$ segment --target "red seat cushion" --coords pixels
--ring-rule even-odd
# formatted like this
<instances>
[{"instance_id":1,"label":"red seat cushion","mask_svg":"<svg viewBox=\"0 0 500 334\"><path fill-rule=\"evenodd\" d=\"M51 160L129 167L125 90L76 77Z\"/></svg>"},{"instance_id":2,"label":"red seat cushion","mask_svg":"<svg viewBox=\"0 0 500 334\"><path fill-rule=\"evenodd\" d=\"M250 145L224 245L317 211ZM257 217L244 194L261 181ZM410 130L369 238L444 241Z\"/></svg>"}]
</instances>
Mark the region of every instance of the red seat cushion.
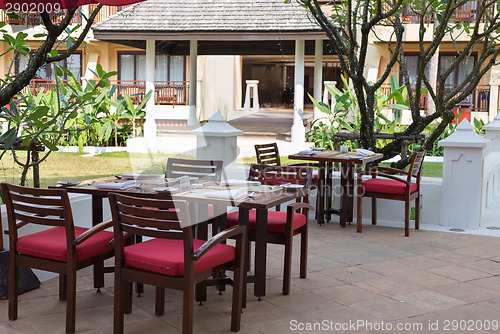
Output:
<instances>
[{"instance_id":1,"label":"red seat cushion","mask_svg":"<svg viewBox=\"0 0 500 334\"><path fill-rule=\"evenodd\" d=\"M55 227L47 230L20 237L17 243L17 251L21 254L59 261L66 262L67 256L66 231L64 227ZM76 247L77 255L77 261L81 261L109 251L113 249L109 245L110 240L114 237L113 232L103 231L91 237ZM77 237L89 229L75 226L75 237Z\"/></svg>"},{"instance_id":2,"label":"red seat cushion","mask_svg":"<svg viewBox=\"0 0 500 334\"><path fill-rule=\"evenodd\" d=\"M275 232L284 233L286 225L286 217L287 213L279 211L268 211L268 221L267 230L270 232ZM297 229L305 225L307 221L305 214L294 213L294 223L293 230ZM239 220L239 212L232 212L227 215L227 225L232 226L237 225ZM249 210L249 229L255 230L256 226L256 210Z\"/></svg>"},{"instance_id":3,"label":"red seat cushion","mask_svg":"<svg viewBox=\"0 0 500 334\"><path fill-rule=\"evenodd\" d=\"M184 257L183 240L161 239L153 239L125 247L124 253L125 257L125 265L139 269L171 276L184 276ZM195 273L201 272L233 260L235 259L235 247L229 245L219 244L209 250L200 260L194 262L194 269ZM193 242L195 252L206 241L194 239Z\"/></svg>"},{"instance_id":4,"label":"red seat cushion","mask_svg":"<svg viewBox=\"0 0 500 334\"><path fill-rule=\"evenodd\" d=\"M364 187L365 191L370 192L384 193L397 194L404 194L406 189L406 184L399 182L395 180L378 178L372 178L362 183L363 187ZM412 182L410 186L410 193L417 191L418 187L416 183Z\"/></svg>"}]
</instances>

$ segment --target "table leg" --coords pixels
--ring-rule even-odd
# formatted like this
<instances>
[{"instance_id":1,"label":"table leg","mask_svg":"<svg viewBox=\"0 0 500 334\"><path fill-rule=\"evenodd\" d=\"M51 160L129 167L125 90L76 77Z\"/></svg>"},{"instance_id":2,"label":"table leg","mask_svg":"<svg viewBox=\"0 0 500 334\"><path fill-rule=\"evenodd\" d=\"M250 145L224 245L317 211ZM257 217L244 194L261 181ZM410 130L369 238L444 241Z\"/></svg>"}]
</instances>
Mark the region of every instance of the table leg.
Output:
<instances>
[{"instance_id":1,"label":"table leg","mask_svg":"<svg viewBox=\"0 0 500 334\"><path fill-rule=\"evenodd\" d=\"M99 196L92 196L92 225L95 226L99 224L103 221L103 202L102 204L103 197ZM104 287L104 262L103 260L94 265L93 268L94 288L97 288L99 292L101 287Z\"/></svg>"},{"instance_id":2,"label":"table leg","mask_svg":"<svg viewBox=\"0 0 500 334\"><path fill-rule=\"evenodd\" d=\"M347 222L351 223L353 220L353 214L354 192L354 164L348 164L347 186L348 199L347 212Z\"/></svg>"},{"instance_id":3,"label":"table leg","mask_svg":"<svg viewBox=\"0 0 500 334\"><path fill-rule=\"evenodd\" d=\"M254 294L260 302L262 296L265 296L266 288L265 284L266 282L266 274L267 240L267 209L257 209L256 215L255 258L255 275Z\"/></svg>"},{"instance_id":4,"label":"table leg","mask_svg":"<svg viewBox=\"0 0 500 334\"><path fill-rule=\"evenodd\" d=\"M349 202L348 195L347 183L348 175L348 165L350 164L342 163L341 166L341 187L342 195L341 193L340 214L340 226L345 228L346 224L347 216L347 212L349 205L348 200Z\"/></svg>"},{"instance_id":5,"label":"table leg","mask_svg":"<svg viewBox=\"0 0 500 334\"><path fill-rule=\"evenodd\" d=\"M207 286L204 281L195 285L195 300L201 306L203 302L207 300ZM196 238L202 240L208 240L208 223L206 220L195 225L196 231ZM208 206L200 204L190 204L194 206L197 205L198 207L198 217L204 217L208 216Z\"/></svg>"},{"instance_id":6,"label":"table leg","mask_svg":"<svg viewBox=\"0 0 500 334\"><path fill-rule=\"evenodd\" d=\"M247 286L247 274L250 269L249 254L249 243L248 236L249 212L249 208L239 208L239 225L246 226L247 230L247 240L244 240L245 249L244 266L245 268L243 272L243 292L242 307L246 309Z\"/></svg>"},{"instance_id":7,"label":"table leg","mask_svg":"<svg viewBox=\"0 0 500 334\"><path fill-rule=\"evenodd\" d=\"M326 210L326 218L329 222L331 220L332 214L331 210L332 208L333 183L332 176L333 168L333 164L329 161L326 165L326 177L325 192L326 202L325 206Z\"/></svg>"},{"instance_id":8,"label":"table leg","mask_svg":"<svg viewBox=\"0 0 500 334\"><path fill-rule=\"evenodd\" d=\"M326 191L325 186L326 166L325 162L321 161L320 163L319 161L318 177L319 175L318 183L317 200L319 203L317 206L318 211L317 214L317 220L318 224L323 225L324 223L324 216L325 218L324 210L325 200L324 196Z\"/></svg>"}]
</instances>

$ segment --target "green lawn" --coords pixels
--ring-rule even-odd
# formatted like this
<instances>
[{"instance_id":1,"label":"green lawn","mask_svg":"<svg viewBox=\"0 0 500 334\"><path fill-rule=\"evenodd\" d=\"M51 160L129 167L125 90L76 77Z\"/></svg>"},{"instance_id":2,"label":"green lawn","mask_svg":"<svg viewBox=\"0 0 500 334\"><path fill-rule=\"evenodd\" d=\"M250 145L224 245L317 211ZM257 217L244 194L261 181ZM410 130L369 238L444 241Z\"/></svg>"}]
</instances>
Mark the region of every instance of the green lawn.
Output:
<instances>
[{"instance_id":1,"label":"green lawn","mask_svg":"<svg viewBox=\"0 0 500 334\"><path fill-rule=\"evenodd\" d=\"M442 177L442 162L424 162L423 171L422 169L423 176L428 177ZM292 160L287 157L281 157L281 165L285 165L302 162L307 162L309 161ZM238 161L240 164L249 165L252 163L256 163L256 157L247 157L249 158L244 158L240 161ZM381 163L380 166L390 166L390 163Z\"/></svg>"},{"instance_id":2,"label":"green lawn","mask_svg":"<svg viewBox=\"0 0 500 334\"><path fill-rule=\"evenodd\" d=\"M140 154L121 152L107 153L89 157L84 156L77 153L61 153L55 152L50 155L47 160L40 165L40 171L41 187L45 187L56 184L57 180L83 180L122 174L123 173L137 172L144 173L164 173L164 167L168 157L190 158L185 156L161 154ZM14 163L11 155L7 154L0 161L0 181L4 181L19 184L21 172L20 168ZM438 163L424 162L423 175L431 177L442 177L442 163ZM254 156L253 158L245 158L237 163L247 165L253 162L257 162ZM296 162L283 157L282 164L284 165ZM27 186L33 185L30 171ZM19 152L19 159L25 157L24 152Z\"/></svg>"}]
</instances>

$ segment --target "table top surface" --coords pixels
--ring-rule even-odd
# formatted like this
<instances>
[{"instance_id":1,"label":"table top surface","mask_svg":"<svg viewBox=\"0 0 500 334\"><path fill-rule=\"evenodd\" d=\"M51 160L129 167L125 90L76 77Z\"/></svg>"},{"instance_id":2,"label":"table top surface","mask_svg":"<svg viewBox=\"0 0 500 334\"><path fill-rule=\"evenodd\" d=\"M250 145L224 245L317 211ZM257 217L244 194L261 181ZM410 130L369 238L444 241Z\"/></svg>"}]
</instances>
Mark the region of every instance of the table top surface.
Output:
<instances>
[{"instance_id":1,"label":"table top surface","mask_svg":"<svg viewBox=\"0 0 500 334\"><path fill-rule=\"evenodd\" d=\"M193 181L192 184L199 184L203 188L186 191L158 192L153 188L172 186L178 189L178 184L177 180L160 178L152 179L143 179L135 181L139 184L142 184L141 188L128 190L117 190L98 188L93 185L96 183L122 183L129 180L124 180L113 177L102 178L83 181L79 184L74 186L50 186L53 188L63 188L72 193L81 193L99 197L106 197L111 192L143 197L162 199L171 199L222 206L234 206L253 209L268 209L280 204L287 202L306 195L309 191L305 189L285 189L281 187L262 186L258 187L248 187L248 193L255 192L255 196L237 200L223 199L208 197L204 195L207 192L239 189L245 187L239 186L227 186L219 182L199 180Z\"/></svg>"},{"instance_id":2,"label":"table top surface","mask_svg":"<svg viewBox=\"0 0 500 334\"><path fill-rule=\"evenodd\" d=\"M289 159L306 160L324 162L333 162L353 164L363 164L379 160L383 158L383 154L377 153L371 156L361 156L354 152L342 153L339 151L332 151L327 150L323 151L312 151L312 153L298 153L292 154L288 156Z\"/></svg>"}]
</instances>

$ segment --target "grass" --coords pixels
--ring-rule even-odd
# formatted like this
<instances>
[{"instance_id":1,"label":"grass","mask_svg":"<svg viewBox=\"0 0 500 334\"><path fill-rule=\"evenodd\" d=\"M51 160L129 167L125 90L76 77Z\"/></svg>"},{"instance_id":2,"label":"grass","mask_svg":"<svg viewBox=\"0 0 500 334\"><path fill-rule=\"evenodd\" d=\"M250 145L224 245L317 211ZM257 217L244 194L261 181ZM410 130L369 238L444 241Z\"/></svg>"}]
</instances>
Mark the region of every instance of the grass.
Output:
<instances>
[{"instance_id":1,"label":"grass","mask_svg":"<svg viewBox=\"0 0 500 334\"><path fill-rule=\"evenodd\" d=\"M191 157L179 155L130 153L123 151L117 152L105 153L91 157L76 153L65 153L53 152L40 166L40 179L42 188L55 184L60 180L76 180L80 181L125 173L135 172L148 173L156 173L160 174L164 173L165 162L169 157L186 158ZM0 181L2 181L19 184L20 180L21 170L14 162L11 154L6 154L0 161ZM425 162L423 169L423 176L434 177L442 177L442 163L429 162ZM240 159L239 163L245 165L256 162L256 157ZM286 157L281 157L282 165L285 165L298 162L297 160L291 160ZM32 176L32 172L30 171L27 183L28 187L33 185ZM19 152L19 158L22 159L26 157L25 152Z\"/></svg>"},{"instance_id":2,"label":"grass","mask_svg":"<svg viewBox=\"0 0 500 334\"><path fill-rule=\"evenodd\" d=\"M179 155L154 154L150 155L146 154L129 154L126 152L117 152L101 154L91 157L75 153L63 153L53 152L45 161L40 164L40 179L41 187L44 188L55 184L60 180L76 180L80 181L125 173L135 172L148 173L156 173L160 174L164 173L165 162L168 157L183 157ZM0 161L0 181L20 184L21 169L15 164L11 155L7 154ZM33 186L32 171L29 171L29 176L27 182L27 186ZM22 159L26 157L25 152L19 152L19 158Z\"/></svg>"},{"instance_id":3,"label":"grass","mask_svg":"<svg viewBox=\"0 0 500 334\"><path fill-rule=\"evenodd\" d=\"M443 164L440 162L424 162L422 173L423 177L437 177L442 178L442 170ZM311 161L292 160L287 157L281 157L281 165L287 165L295 163L305 162L309 162ZM251 163L256 163L256 156L252 157L249 157L239 160L239 163L249 166ZM390 167L390 163L381 163L380 166Z\"/></svg>"}]
</instances>

